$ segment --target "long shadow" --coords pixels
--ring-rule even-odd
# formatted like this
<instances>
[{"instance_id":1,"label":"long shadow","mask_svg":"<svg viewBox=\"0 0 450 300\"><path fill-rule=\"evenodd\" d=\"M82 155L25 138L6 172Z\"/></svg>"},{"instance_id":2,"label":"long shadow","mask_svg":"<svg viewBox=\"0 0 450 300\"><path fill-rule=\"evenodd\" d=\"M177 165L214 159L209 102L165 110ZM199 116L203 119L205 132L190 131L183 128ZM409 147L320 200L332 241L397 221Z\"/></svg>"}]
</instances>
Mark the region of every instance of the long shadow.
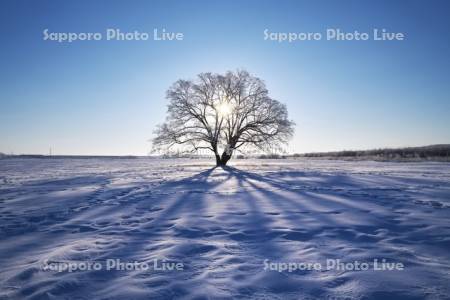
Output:
<instances>
[{"instance_id":1,"label":"long shadow","mask_svg":"<svg viewBox=\"0 0 450 300\"><path fill-rule=\"evenodd\" d=\"M291 219L286 219L286 215L297 213L304 214L308 213L308 217L315 214L310 214L310 209L307 205L303 204L299 201L295 201L275 191L288 191L289 187L287 184L273 178L245 171L230 167L226 169L235 176L239 181L241 186L244 186L244 183L251 187L255 196L260 195L259 198L262 204L264 202L280 212L269 212L273 218L281 219L282 218L291 224L290 229L298 230L292 233L286 233L282 235L288 239L294 239L300 241L305 241L311 239L318 230L309 229L310 232L306 233L307 228L306 224L302 227L303 218L299 216L295 221ZM321 218L323 222L330 224L329 226L335 226L334 221L325 216L315 215L314 218ZM268 184L268 187L260 187L256 182ZM313 201L316 199L310 197L310 199L304 201ZM294 196L301 196L297 192ZM307 195L302 195L305 199ZM302 229L303 233L298 231Z\"/></svg>"},{"instance_id":2,"label":"long shadow","mask_svg":"<svg viewBox=\"0 0 450 300\"><path fill-rule=\"evenodd\" d=\"M377 230L383 228L395 231L400 230L400 225L395 223L389 219L381 218L371 215L367 215L367 212L361 209L361 204L352 204L351 202L357 200L334 201L317 193L313 193L296 189L290 189L289 185L272 177L264 176L230 167L226 167L226 169L241 182L246 184L254 189L254 194L261 194L261 199L270 203L272 207L276 207L281 212L278 218L285 218L285 216L294 213L298 213L298 218L290 218L288 221L296 232L284 235L286 238L301 241L307 241L313 239L315 235L328 231L335 239L353 243L358 233L364 234L375 234ZM362 222L366 218L375 218L376 225L350 224L346 223L346 218L339 214L347 212L353 213L356 211L361 213ZM311 228L304 220L308 218L317 220L319 223ZM376 241L376 238L371 238L366 236L366 242L371 243ZM268 184L269 188L261 188L256 182ZM338 197L344 199L342 195L331 193L332 197ZM325 210L329 206L340 209ZM296 201L292 198L302 199L300 201ZM326 196L331 194L327 191ZM286 193L281 196L281 192ZM291 198L286 196L291 194ZM358 199L360 202L364 199Z\"/></svg>"},{"instance_id":3,"label":"long shadow","mask_svg":"<svg viewBox=\"0 0 450 300\"><path fill-rule=\"evenodd\" d=\"M158 240L171 240L176 244L188 242L197 243L206 240L210 243L219 240L231 244L235 243L241 246L241 252L240 257L254 257L258 259L281 257L287 252L280 240L294 241L317 241L318 235L329 229L335 229L331 238L334 242L343 241L348 244L363 247L362 241L355 242L355 233L348 234L345 229L349 228L363 233L372 232L375 228L359 228L358 226L338 223L335 216L319 213L315 202L324 201L319 195L292 188L290 184L282 179L276 177L276 173L272 173L271 176L265 176L230 167L223 167L225 180L237 179L238 187L243 190L252 187L254 194L241 196L237 194L231 196L232 200L246 206L247 214L229 216L231 219L222 224L224 230L234 229L239 231L217 236L204 235L200 232L185 231L181 233L175 230L162 229L157 235ZM167 221L184 213L188 213L194 210L201 213L203 209L211 205L211 198L207 198L205 192L186 193L175 197L155 219L149 222L148 230L156 229L165 225ZM294 232L284 232L273 228L274 221L278 218L284 218L283 214L279 215L267 215L259 204L264 201L286 213L290 213L294 210L299 211L310 211L309 217L319 220L319 229L313 230L304 223L301 217L297 220L289 220L293 226ZM223 181L208 181L217 168L213 168L190 177L175 181L168 182L161 186L161 190L176 188L182 190L200 187L204 192L219 188ZM144 242L138 241L135 246L127 245L125 249L127 259L139 256L145 245L154 241L155 237L149 236ZM193 268L201 259L206 250L200 250L189 251L189 265ZM202 223L195 219L191 221L190 227L205 229L215 222ZM294 196L303 196L303 203L282 195L280 191L286 191ZM335 178L331 177L327 179L330 185L341 183L343 178ZM350 203L338 203L342 208L355 209ZM174 276L179 280L188 275L175 274ZM137 235L130 237L130 242L142 237ZM258 272L259 269L248 269L244 272ZM216 200L228 201L218 194ZM374 245L374 241L369 239L365 244ZM349 183L348 186L358 187L357 183ZM389 226L388 220L385 224L379 219L381 225ZM324 249L330 251L337 244ZM187 256L181 256L182 260L188 258ZM257 200L254 195L260 195ZM305 230L300 230L304 224ZM309 206L305 201L311 202ZM321 184L327 183L326 179Z\"/></svg>"},{"instance_id":4,"label":"long shadow","mask_svg":"<svg viewBox=\"0 0 450 300\"><path fill-rule=\"evenodd\" d=\"M333 239L351 242L355 235L347 235L341 230L347 226L338 223L337 216L318 212L318 202L331 201L316 194L293 188L290 182L283 180L282 176L290 176L295 179L307 175L306 173L273 172L268 175L262 175L227 166L221 169L214 167L189 177L168 181L142 190L136 185L128 190L120 188L100 190L98 196L106 192L112 195L121 194L121 200L115 205L108 206L108 199L84 211L74 212L63 222L68 223L74 220L93 220L99 216L116 215L123 212L138 220L135 227L118 225L92 228L92 230L82 231L82 224L77 223L70 229L81 229L74 233L63 231L46 236L36 235L35 239L46 237L45 243L36 240L37 245L58 246L65 240L110 237L112 233L121 244L98 257L103 258L119 258L123 260L139 260L148 258L153 252L162 251L161 244L167 243L169 247L162 249L170 254L172 250L171 246L184 246L191 243L198 248L188 248L190 255L180 256L179 252L173 253L181 258L190 259L189 263L193 268L207 252L214 255L219 248L211 246L197 246L200 244L209 245L215 242L240 245L246 256L261 258L281 258L286 252L281 241L305 242L313 240L325 230L333 228L338 229ZM201 217L212 206L213 202L224 201L226 205L236 204L236 208L244 208L242 214L219 210L213 211L217 218L206 219ZM227 180L236 180L238 189L246 193L221 194L220 188ZM320 228L312 230L301 213L309 212L305 216L317 219ZM274 228L276 221L283 218L292 225L285 229ZM342 178L331 177L319 184L331 184L342 182ZM270 214L260 204L277 209L281 214ZM349 202L340 202L339 206L351 210L356 208ZM77 184L96 182L93 176L92 181L88 178L82 178ZM189 274L167 274L182 280ZM123 274L118 272L113 274L108 274L109 279L119 278ZM298 211L298 219L285 217ZM103 272L97 275L93 274L93 278L107 276ZM153 277L152 273L146 273L141 276ZM180 226L177 222L181 217L184 223ZM124 231L115 231L118 227L123 227ZM357 231L362 230L356 226L351 227ZM298 202L293 197L303 197ZM212 180L217 176L221 180ZM281 192L287 192L290 198ZM62 180L62 185L68 182ZM390 224L387 220L386 226Z\"/></svg>"},{"instance_id":5,"label":"long shadow","mask_svg":"<svg viewBox=\"0 0 450 300\"><path fill-rule=\"evenodd\" d=\"M229 201L219 194L207 199L205 193L189 193L182 192L179 196L175 196L171 202L151 220L145 225L145 229L131 234L126 238L127 244L123 247L107 254L111 256L117 256L130 258L135 257L148 245L156 241L190 240L194 243L204 240L214 241L216 233L219 240L225 240L230 243L245 244L247 251L251 250L260 257L264 257L280 255L283 251L278 243L271 242L281 234L271 228L273 217L264 214L253 199L247 196L240 198L233 197L232 201L241 201L247 208L248 213L238 214L228 216L228 221L235 222L230 228L228 223L222 224L213 220L193 219L189 220L189 228L182 229L178 226L174 226L174 219L178 218L185 210L187 214L194 212L200 217L203 209L211 205L211 201ZM158 190L172 189L176 188L182 191L198 184L207 192L219 187L225 181L236 177L241 184L244 178L238 169L224 168L223 180L210 182L208 180L216 168L212 168L190 177L164 183ZM211 227L222 227L223 230L212 231ZM229 229L237 231L225 233ZM215 214L222 215L220 210ZM160 199L159 204L165 201ZM202 228L206 232L201 232Z\"/></svg>"}]
</instances>

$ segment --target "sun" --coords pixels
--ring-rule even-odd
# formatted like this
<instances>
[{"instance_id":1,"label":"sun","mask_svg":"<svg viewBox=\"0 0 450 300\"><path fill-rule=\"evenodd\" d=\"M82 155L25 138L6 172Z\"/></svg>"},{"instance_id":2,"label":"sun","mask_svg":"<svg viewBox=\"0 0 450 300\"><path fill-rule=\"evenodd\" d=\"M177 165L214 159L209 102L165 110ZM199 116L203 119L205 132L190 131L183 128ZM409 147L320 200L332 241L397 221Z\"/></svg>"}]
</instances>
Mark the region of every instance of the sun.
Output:
<instances>
[{"instance_id":1,"label":"sun","mask_svg":"<svg viewBox=\"0 0 450 300\"><path fill-rule=\"evenodd\" d=\"M217 107L217 109L219 116L224 117L228 116L229 115L233 112L233 106L231 103L227 102L221 102Z\"/></svg>"}]
</instances>

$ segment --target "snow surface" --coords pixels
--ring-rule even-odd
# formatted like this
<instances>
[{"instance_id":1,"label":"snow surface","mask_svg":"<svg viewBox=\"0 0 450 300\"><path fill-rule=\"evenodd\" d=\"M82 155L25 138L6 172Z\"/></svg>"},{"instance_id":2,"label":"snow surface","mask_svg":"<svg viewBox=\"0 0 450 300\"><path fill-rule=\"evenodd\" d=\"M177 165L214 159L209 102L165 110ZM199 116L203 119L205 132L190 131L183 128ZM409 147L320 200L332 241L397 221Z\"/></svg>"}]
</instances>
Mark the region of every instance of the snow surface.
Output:
<instances>
[{"instance_id":1,"label":"snow surface","mask_svg":"<svg viewBox=\"0 0 450 300\"><path fill-rule=\"evenodd\" d=\"M0 159L0 299L221 299L238 298L277 299L448 299L450 293L450 163L408 163L352 162L317 160L235 160L228 168L213 168L210 160L104 159L15 159ZM340 259L345 262L369 262L383 258L390 262L404 263L404 270L388 271L311 270L281 271L264 269L264 262L307 262L325 264L326 259ZM182 263L184 270L117 270L61 271L43 270L44 262L104 262L108 259L119 259L124 262L150 262L156 259Z\"/></svg>"}]
</instances>

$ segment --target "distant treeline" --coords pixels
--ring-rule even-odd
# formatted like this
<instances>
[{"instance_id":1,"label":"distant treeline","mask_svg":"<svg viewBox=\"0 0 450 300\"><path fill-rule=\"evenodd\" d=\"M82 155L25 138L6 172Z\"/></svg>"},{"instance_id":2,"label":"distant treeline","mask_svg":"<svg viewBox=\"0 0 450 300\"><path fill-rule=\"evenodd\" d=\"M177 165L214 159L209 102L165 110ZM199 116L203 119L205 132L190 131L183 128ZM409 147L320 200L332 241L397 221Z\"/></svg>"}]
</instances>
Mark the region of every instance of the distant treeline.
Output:
<instances>
[{"instance_id":1,"label":"distant treeline","mask_svg":"<svg viewBox=\"0 0 450 300\"><path fill-rule=\"evenodd\" d=\"M322 158L355 159L369 159L392 160L429 160L450 161L450 144L444 144L440 145L434 145L421 147L391 148L367 150L350 150L330 152L323 152L300 154L293 154L294 157Z\"/></svg>"},{"instance_id":2,"label":"distant treeline","mask_svg":"<svg viewBox=\"0 0 450 300\"><path fill-rule=\"evenodd\" d=\"M442 144L419 147L395 148L390 148L366 150L349 150L329 152L319 152L299 154L280 154L274 153L270 154L250 155L237 154L234 158L239 159L256 158L267 159L307 158L339 159L350 160L371 160L394 161L420 161L424 160L441 161L446 161L450 162L450 144ZM143 156L107 156L63 155L56 155L52 156L46 155L11 155L0 153L0 158L62 158L81 159L104 158L126 159L141 158ZM160 156L144 156L147 158L189 158L193 159L206 158L210 158L209 156L181 154L167 154Z\"/></svg>"}]
</instances>

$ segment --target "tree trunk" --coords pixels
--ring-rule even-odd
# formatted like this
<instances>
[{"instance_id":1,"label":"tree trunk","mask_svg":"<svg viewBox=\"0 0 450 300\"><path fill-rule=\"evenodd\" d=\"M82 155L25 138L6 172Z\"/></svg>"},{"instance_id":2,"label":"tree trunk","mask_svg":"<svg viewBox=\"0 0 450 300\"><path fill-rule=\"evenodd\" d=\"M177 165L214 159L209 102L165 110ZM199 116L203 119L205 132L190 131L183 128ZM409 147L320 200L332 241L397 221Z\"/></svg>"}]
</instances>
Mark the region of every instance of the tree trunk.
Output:
<instances>
[{"instance_id":1,"label":"tree trunk","mask_svg":"<svg viewBox=\"0 0 450 300\"><path fill-rule=\"evenodd\" d=\"M216 166L220 166L221 164L221 160L220 155L216 153L215 155L216 161Z\"/></svg>"},{"instance_id":2,"label":"tree trunk","mask_svg":"<svg viewBox=\"0 0 450 300\"><path fill-rule=\"evenodd\" d=\"M225 166L229 160L230 160L232 156L231 154L227 154L225 151L222 155L221 159L220 160L220 164L218 165L223 166Z\"/></svg>"}]
</instances>

